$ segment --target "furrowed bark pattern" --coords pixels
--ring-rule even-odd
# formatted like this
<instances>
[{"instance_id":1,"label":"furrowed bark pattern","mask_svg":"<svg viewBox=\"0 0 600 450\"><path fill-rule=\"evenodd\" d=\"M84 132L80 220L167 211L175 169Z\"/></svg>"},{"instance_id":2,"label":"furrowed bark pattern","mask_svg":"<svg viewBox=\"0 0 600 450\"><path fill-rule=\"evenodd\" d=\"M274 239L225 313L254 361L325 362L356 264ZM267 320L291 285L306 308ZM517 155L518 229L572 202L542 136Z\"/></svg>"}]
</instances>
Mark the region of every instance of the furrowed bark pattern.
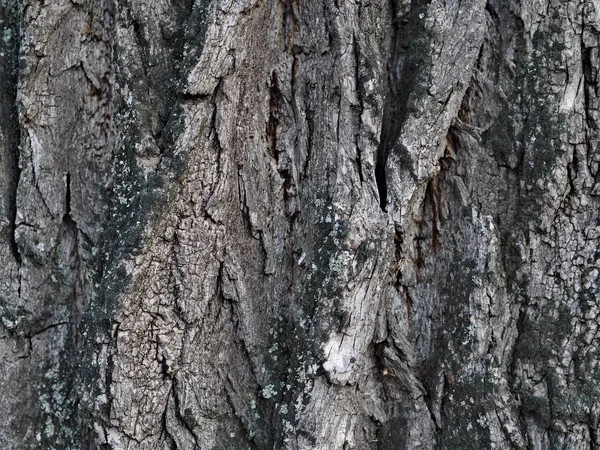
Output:
<instances>
[{"instance_id":1,"label":"furrowed bark pattern","mask_svg":"<svg viewBox=\"0 0 600 450\"><path fill-rule=\"evenodd\" d=\"M18 179L18 114L16 106L18 62L18 38L19 28L17 7L9 2L0 2L0 34L3 39L0 54L0 64L4 69L0 71L0 165L1 169L0 186L1 209L0 222L2 244L0 248L2 264L0 276L2 280L2 291L1 302L6 305L8 292L16 294L19 290L18 254L14 237L16 209L16 186ZM18 386L19 366L23 363L18 359L29 355L29 348L27 339L12 339L9 332L1 325L0 330L0 353L2 357L2 379L0 387L3 391L10 391L14 385ZM4 428L0 434L0 445L7 446L8 442L15 441L14 429L19 425L9 420L10 425ZM22 403L22 398L3 397L3 405L12 410L14 403Z\"/></svg>"},{"instance_id":2,"label":"furrowed bark pattern","mask_svg":"<svg viewBox=\"0 0 600 450\"><path fill-rule=\"evenodd\" d=\"M594 119L597 78L597 8L593 3L550 2L543 7L525 3L488 2L486 10L487 33L461 111L448 133L440 173L428 182L421 209L417 211L412 240L403 235L399 296L412 305L412 339L416 344L417 359L429 397L429 405L439 429L438 445L442 448L594 448L598 443L598 378L595 340L597 324L598 275L597 228L598 224L597 127Z\"/></svg>"},{"instance_id":3,"label":"furrowed bark pattern","mask_svg":"<svg viewBox=\"0 0 600 450\"><path fill-rule=\"evenodd\" d=\"M5 448L252 449L532 448L593 449L600 445L597 338L599 253L598 46L600 7L595 1L399 0L385 1L137 0L0 2L1 61L15 70L0 69L0 136L2 260L0 296L2 379L2 405L20 418L0 428L0 444Z\"/></svg>"},{"instance_id":4,"label":"furrowed bark pattern","mask_svg":"<svg viewBox=\"0 0 600 450\"><path fill-rule=\"evenodd\" d=\"M6 200L13 203L7 210L11 224L1 251L2 283L0 295L0 308L2 321L3 391L23 394L2 396L4 410L13 412L9 424L0 436L0 445L7 448L63 447L71 438L71 426L76 400L72 384L76 353L84 345L80 329L83 300L91 288L91 257L95 252L105 215L106 196L110 183L110 112L111 104L109 80L111 72L110 12L105 2L81 3L60 2L44 5L39 2L24 2L2 8L10 13L12 22L5 22L3 58L19 55L18 93L18 126L10 132L3 155L10 169L5 171L10 188ZM15 76L3 83L8 90L17 88ZM3 105L16 104L14 98Z\"/></svg>"},{"instance_id":5,"label":"furrowed bark pattern","mask_svg":"<svg viewBox=\"0 0 600 450\"><path fill-rule=\"evenodd\" d=\"M116 447L157 448L167 445L227 448L296 446L327 448L339 428L336 446L354 442L364 445L376 431L361 398L377 388L366 378L373 370L369 347L378 308L377 280L385 279L392 256L391 235L384 232L388 220L379 210L373 173L375 145L380 127L384 52L387 46L375 19L388 10L347 6L329 9L321 4L282 3L267 5L249 2L231 5L216 4L206 36L205 49L220 43L218 52L205 52L190 74L183 95L184 130L176 144L176 152L187 155L186 166L164 212L132 269L133 280L118 316L117 350L111 362L110 413L101 425L106 442ZM254 36L271 51L258 53L245 51L247 36ZM341 412L329 423L317 419L332 409ZM276 30L266 34L270 23L278 24ZM325 344L328 358L324 362L321 345ZM332 77L323 84L323 72ZM386 258L368 258L388 252ZM133 353L120 348L137 348Z\"/></svg>"}]
</instances>

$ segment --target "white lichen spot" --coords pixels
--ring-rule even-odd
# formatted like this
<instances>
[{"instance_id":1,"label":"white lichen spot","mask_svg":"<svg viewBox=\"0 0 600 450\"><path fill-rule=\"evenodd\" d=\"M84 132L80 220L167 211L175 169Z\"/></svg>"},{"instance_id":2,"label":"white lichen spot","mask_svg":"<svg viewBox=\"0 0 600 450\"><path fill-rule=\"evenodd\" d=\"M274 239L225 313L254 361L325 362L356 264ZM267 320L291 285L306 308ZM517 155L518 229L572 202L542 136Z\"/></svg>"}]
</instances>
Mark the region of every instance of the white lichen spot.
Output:
<instances>
[{"instance_id":1,"label":"white lichen spot","mask_svg":"<svg viewBox=\"0 0 600 450\"><path fill-rule=\"evenodd\" d=\"M329 265L331 270L335 272L341 272L343 268L347 266L352 262L353 258L350 252L346 251L342 251L344 252L339 253L335 258L331 260Z\"/></svg>"},{"instance_id":2,"label":"white lichen spot","mask_svg":"<svg viewBox=\"0 0 600 450\"><path fill-rule=\"evenodd\" d=\"M488 423L488 419L484 416L480 416L477 420L477 422L481 427L486 428L487 428L489 424Z\"/></svg>"},{"instance_id":3,"label":"white lichen spot","mask_svg":"<svg viewBox=\"0 0 600 450\"><path fill-rule=\"evenodd\" d=\"M262 391L262 396L266 399L273 398L277 393L273 385L268 385L264 387Z\"/></svg>"},{"instance_id":4,"label":"white lichen spot","mask_svg":"<svg viewBox=\"0 0 600 450\"><path fill-rule=\"evenodd\" d=\"M45 430L45 434L50 437L53 436L54 436L55 430L54 431L54 426L50 417L48 417L46 421Z\"/></svg>"},{"instance_id":5,"label":"white lichen spot","mask_svg":"<svg viewBox=\"0 0 600 450\"><path fill-rule=\"evenodd\" d=\"M13 34L13 30L10 28L6 28L4 31L3 37L3 41L6 45L7 44L12 40Z\"/></svg>"}]
</instances>

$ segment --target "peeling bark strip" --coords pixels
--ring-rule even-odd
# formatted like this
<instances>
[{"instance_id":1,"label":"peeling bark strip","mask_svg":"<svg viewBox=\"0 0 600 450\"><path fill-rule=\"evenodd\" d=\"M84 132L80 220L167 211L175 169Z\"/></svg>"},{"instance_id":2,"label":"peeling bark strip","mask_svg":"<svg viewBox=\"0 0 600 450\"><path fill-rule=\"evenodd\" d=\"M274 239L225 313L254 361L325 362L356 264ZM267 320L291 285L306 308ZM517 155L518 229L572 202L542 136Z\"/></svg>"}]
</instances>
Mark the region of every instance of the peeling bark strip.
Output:
<instances>
[{"instance_id":1,"label":"peeling bark strip","mask_svg":"<svg viewBox=\"0 0 600 450\"><path fill-rule=\"evenodd\" d=\"M13 413L0 427L0 448L111 449L523 449L592 449L600 447L600 371L598 367L600 195L598 112L600 5L589 0L396 0L388 1L252 0L57 0L52 2L0 0L0 355L0 406Z\"/></svg>"}]
</instances>

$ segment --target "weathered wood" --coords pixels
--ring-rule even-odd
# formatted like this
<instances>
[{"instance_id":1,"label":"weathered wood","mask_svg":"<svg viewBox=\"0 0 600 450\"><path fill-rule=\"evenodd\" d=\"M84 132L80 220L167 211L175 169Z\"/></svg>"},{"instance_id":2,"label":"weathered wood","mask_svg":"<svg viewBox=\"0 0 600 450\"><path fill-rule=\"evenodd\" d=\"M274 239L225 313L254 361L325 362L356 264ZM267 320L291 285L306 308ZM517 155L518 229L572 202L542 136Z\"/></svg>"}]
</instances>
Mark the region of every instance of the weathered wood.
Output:
<instances>
[{"instance_id":1,"label":"weathered wood","mask_svg":"<svg viewBox=\"0 0 600 450\"><path fill-rule=\"evenodd\" d=\"M600 383L597 340L599 285L600 190L597 115L600 9L596 1L526 0L261 1L79 0L0 2L0 169L0 229L1 405L14 414L0 429L2 448L225 449L398 449L437 448L594 449L599 445Z\"/></svg>"}]
</instances>

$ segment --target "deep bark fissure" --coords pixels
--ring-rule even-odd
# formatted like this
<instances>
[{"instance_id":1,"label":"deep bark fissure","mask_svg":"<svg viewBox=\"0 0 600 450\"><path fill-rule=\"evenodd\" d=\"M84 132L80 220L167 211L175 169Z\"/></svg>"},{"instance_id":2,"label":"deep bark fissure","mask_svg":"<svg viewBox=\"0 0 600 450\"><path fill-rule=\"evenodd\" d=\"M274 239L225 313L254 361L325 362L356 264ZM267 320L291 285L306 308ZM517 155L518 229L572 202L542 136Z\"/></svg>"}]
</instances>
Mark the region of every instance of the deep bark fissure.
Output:
<instances>
[{"instance_id":1,"label":"deep bark fissure","mask_svg":"<svg viewBox=\"0 0 600 450\"><path fill-rule=\"evenodd\" d=\"M277 128L279 124L279 120L277 117L282 99L281 92L279 91L277 74L274 70L271 75L271 80L269 88L269 116L267 121L265 133L270 142L270 146L269 147L271 155L274 159L279 170L279 152L277 148Z\"/></svg>"},{"instance_id":2,"label":"deep bark fissure","mask_svg":"<svg viewBox=\"0 0 600 450\"><path fill-rule=\"evenodd\" d=\"M162 415L162 423L161 438L163 438L163 434L170 444L170 450L178 450L176 442L173 435L169 432L167 422L167 417L169 405L169 402L167 402L164 408Z\"/></svg>"},{"instance_id":3,"label":"deep bark fissure","mask_svg":"<svg viewBox=\"0 0 600 450\"><path fill-rule=\"evenodd\" d=\"M196 446L198 446L198 439L195 432L193 424L189 423L194 418L185 416L185 410L183 416L181 413L181 402L179 396L178 389L178 385L177 378L173 378L171 388L170 394L174 400L173 410L176 417L181 424L186 430L193 438Z\"/></svg>"},{"instance_id":4,"label":"deep bark fissure","mask_svg":"<svg viewBox=\"0 0 600 450\"><path fill-rule=\"evenodd\" d=\"M14 34L12 41L3 40L2 55L0 59L4 69L0 74L0 99L3 109L3 117L0 122L0 131L7 142L3 142L8 151L3 151L4 166L4 173L8 181L7 204L7 214L10 225L9 235L10 249L18 265L21 265L21 257L15 238L15 234L17 218L17 189L20 177L19 157L20 153L19 149L20 145L19 120L17 108L17 98L19 73L18 66L18 57L20 53L20 15L16 4L0 6L0 30L5 37L9 32Z\"/></svg>"},{"instance_id":5,"label":"deep bark fissure","mask_svg":"<svg viewBox=\"0 0 600 450\"><path fill-rule=\"evenodd\" d=\"M354 33L352 36L352 44L354 59L354 65L355 71L354 75L355 79L358 104L357 118L360 126L362 120L362 116L364 109L362 86L360 74L360 52L356 36ZM364 184L364 177L363 173L361 149L358 140L358 135L355 135L356 163L360 182Z\"/></svg>"},{"instance_id":6,"label":"deep bark fissure","mask_svg":"<svg viewBox=\"0 0 600 450\"><path fill-rule=\"evenodd\" d=\"M409 11L404 15L400 16L398 0L390 0L390 6L392 19L389 58L387 62L387 86L380 140L376 154L375 177L378 189L381 209L387 212L388 195L386 165L392 147L403 144L397 142L405 118L409 107L409 96L418 82L417 77L419 70L425 68L426 51L422 41L425 39L423 26L420 19L429 4L429 0L411 0Z\"/></svg>"},{"instance_id":7,"label":"deep bark fissure","mask_svg":"<svg viewBox=\"0 0 600 450\"><path fill-rule=\"evenodd\" d=\"M17 11L17 5L1 6L2 10L0 28L1 33L5 37L8 29L14 30L13 44L11 45L0 46L3 51L3 56L0 60L6 69L0 73L0 103L9 111L4 112L2 121L6 120L6 123L0 123L0 130L5 137L7 147L10 151L3 152L3 158L6 162L4 172L8 179L7 206L7 214L10 225L9 236L10 249L17 265L21 266L22 260L15 237L15 232L17 225L17 190L21 174L19 159L20 155L20 136L19 117L17 107L17 99L19 72L18 67L18 59L20 52L20 15Z\"/></svg>"}]
</instances>

